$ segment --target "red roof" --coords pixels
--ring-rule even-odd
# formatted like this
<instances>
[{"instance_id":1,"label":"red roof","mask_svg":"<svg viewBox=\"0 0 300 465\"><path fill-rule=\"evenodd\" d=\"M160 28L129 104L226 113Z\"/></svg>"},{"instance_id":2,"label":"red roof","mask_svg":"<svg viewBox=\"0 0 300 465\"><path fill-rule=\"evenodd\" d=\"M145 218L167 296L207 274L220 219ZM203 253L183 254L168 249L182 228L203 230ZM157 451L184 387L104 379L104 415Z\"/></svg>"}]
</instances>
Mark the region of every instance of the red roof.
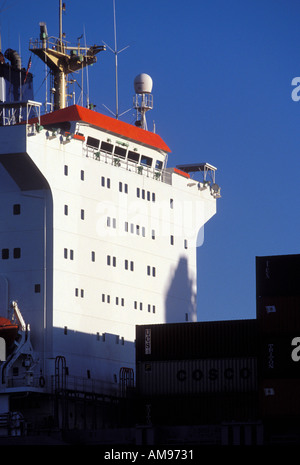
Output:
<instances>
[{"instance_id":1,"label":"red roof","mask_svg":"<svg viewBox=\"0 0 300 465\"><path fill-rule=\"evenodd\" d=\"M77 105L73 105L41 116L41 124L45 125L70 121L79 121L87 123L100 128L106 131L116 134L152 147L160 149L167 152L171 151L159 135L140 128L94 111Z\"/></svg>"}]
</instances>

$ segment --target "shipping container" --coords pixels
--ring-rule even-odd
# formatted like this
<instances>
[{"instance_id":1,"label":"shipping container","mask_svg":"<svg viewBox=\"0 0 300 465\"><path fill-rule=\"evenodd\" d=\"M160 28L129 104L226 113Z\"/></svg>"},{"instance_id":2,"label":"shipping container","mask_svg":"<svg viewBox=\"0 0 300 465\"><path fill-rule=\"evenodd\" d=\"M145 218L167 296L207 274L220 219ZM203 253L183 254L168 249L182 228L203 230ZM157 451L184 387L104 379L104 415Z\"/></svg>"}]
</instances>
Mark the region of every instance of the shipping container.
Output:
<instances>
[{"instance_id":1,"label":"shipping container","mask_svg":"<svg viewBox=\"0 0 300 465\"><path fill-rule=\"evenodd\" d=\"M291 418L299 418L300 412L300 379L264 379L261 384L260 391L260 405L262 418L273 418L279 420L280 418L284 419Z\"/></svg>"},{"instance_id":2,"label":"shipping container","mask_svg":"<svg viewBox=\"0 0 300 465\"><path fill-rule=\"evenodd\" d=\"M264 257L256 257L256 291L257 297L294 296L300 296L300 255L295 255L268 256Z\"/></svg>"},{"instance_id":3,"label":"shipping container","mask_svg":"<svg viewBox=\"0 0 300 465\"><path fill-rule=\"evenodd\" d=\"M147 361L137 363L136 378L136 384L139 395L146 396L179 395L183 396L204 393L257 392L257 359L254 357L246 358L215 359L167 361Z\"/></svg>"},{"instance_id":4,"label":"shipping container","mask_svg":"<svg viewBox=\"0 0 300 465\"><path fill-rule=\"evenodd\" d=\"M180 323L152 325L144 325L136 327L136 358L137 362L141 361L160 360L196 360L208 358L226 358L253 357L257 356L258 344L257 320L251 320L216 321L210 322Z\"/></svg>"},{"instance_id":5,"label":"shipping container","mask_svg":"<svg viewBox=\"0 0 300 465\"><path fill-rule=\"evenodd\" d=\"M276 296L272 297L261 297L257 299L257 316L259 331L266 333L288 333L292 331L300 331L300 296Z\"/></svg>"},{"instance_id":6,"label":"shipping container","mask_svg":"<svg viewBox=\"0 0 300 465\"><path fill-rule=\"evenodd\" d=\"M300 379L300 331L292 331L294 332L284 334L278 333L267 333L261 335L260 345L259 366L259 373L260 379L271 378L289 379L288 378Z\"/></svg>"},{"instance_id":7,"label":"shipping container","mask_svg":"<svg viewBox=\"0 0 300 465\"><path fill-rule=\"evenodd\" d=\"M142 424L162 425L194 425L221 424L225 422L254 421L259 420L259 412L258 392L252 393L239 393L205 394L193 396L164 396L152 398L145 398L140 402L138 410L140 415L140 420Z\"/></svg>"}]
</instances>

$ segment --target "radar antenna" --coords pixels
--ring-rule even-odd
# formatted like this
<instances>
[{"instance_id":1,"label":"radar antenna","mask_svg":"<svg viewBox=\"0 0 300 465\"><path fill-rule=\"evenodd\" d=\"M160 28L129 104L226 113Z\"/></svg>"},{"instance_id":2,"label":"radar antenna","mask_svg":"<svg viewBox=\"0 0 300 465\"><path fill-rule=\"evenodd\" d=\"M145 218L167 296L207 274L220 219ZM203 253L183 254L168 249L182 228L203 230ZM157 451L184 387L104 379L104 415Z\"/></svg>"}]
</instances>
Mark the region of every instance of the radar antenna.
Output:
<instances>
[{"instance_id":1,"label":"radar antenna","mask_svg":"<svg viewBox=\"0 0 300 465\"><path fill-rule=\"evenodd\" d=\"M65 35L62 31L62 11L65 11L65 3L59 0L59 38L57 39L48 37L46 23L40 22L40 39L30 42L29 49L43 61L50 69L54 77L54 110L58 110L67 106L67 81L66 76L92 64L97 61L96 54L106 49L104 46L94 45L90 47L81 47L79 42L77 46L71 47L67 46L64 40Z\"/></svg>"},{"instance_id":2,"label":"radar antenna","mask_svg":"<svg viewBox=\"0 0 300 465\"><path fill-rule=\"evenodd\" d=\"M115 114L107 107L103 104L104 107L113 114L117 120L122 114L126 113L126 111L120 115L119 112L118 91L118 54L129 48L129 45L125 46L125 47L118 51L117 48L117 42L116 21L116 15L115 0L113 0L114 25L114 50L104 42L103 42L108 49L115 55L115 83L116 105L116 112Z\"/></svg>"},{"instance_id":3,"label":"radar antenna","mask_svg":"<svg viewBox=\"0 0 300 465\"><path fill-rule=\"evenodd\" d=\"M141 73L134 79L134 83L135 95L133 99L133 106L137 112L137 118L135 124L137 126L147 130L146 113L149 110L153 108L153 95L151 94L152 90L153 82L151 77L147 74Z\"/></svg>"}]
</instances>

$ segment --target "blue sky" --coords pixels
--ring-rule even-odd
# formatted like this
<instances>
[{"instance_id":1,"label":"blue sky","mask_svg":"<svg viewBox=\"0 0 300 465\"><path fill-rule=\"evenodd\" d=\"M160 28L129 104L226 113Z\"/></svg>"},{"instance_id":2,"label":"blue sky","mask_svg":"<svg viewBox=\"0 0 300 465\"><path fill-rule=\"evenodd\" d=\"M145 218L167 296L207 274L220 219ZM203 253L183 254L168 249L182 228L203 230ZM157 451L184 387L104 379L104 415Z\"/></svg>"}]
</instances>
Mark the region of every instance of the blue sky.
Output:
<instances>
[{"instance_id":1,"label":"blue sky","mask_svg":"<svg viewBox=\"0 0 300 465\"><path fill-rule=\"evenodd\" d=\"M127 49L118 55L119 83L119 111L123 112L132 107L133 85L134 77L141 72L149 73L153 80L154 109L148 116L148 126L151 131L154 120L156 129L172 150L168 160L170 165L199 162L207 162L217 167L217 182L221 187L222 198L218 202L217 215L205 226L204 243L198 250L199 275L198 292L198 320L213 320L255 318L255 256L299 253L300 211L299 179L300 175L300 103L292 99L292 80L300 75L300 0L191 0L187 2L176 0L154 0L147 2L140 0L116 0L118 51L129 45ZM8 48L19 49L25 68L29 58L28 42L31 37L39 38L39 21L46 21L49 35L58 36L58 0L43 2L39 0L0 0L0 23L3 52ZM68 41L74 44L83 32L89 45L106 43L114 48L113 13L113 0L66 0L66 11L63 17L63 27ZM115 111L114 56L109 50L98 55L98 63L89 69L89 96L98 111L106 112L104 105ZM34 55L31 70L34 75L35 100L44 101L44 67ZM132 123L135 115L130 111L124 115L123 120Z\"/></svg>"}]
</instances>

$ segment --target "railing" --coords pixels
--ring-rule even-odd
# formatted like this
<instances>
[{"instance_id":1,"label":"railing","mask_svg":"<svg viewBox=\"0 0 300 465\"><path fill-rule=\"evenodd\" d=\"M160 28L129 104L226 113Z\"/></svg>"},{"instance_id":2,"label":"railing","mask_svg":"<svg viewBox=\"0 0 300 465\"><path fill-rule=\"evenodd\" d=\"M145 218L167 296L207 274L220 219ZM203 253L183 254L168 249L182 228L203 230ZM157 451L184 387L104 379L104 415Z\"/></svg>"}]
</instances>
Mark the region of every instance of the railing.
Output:
<instances>
[{"instance_id":1,"label":"railing","mask_svg":"<svg viewBox=\"0 0 300 465\"><path fill-rule=\"evenodd\" d=\"M98 150L93 148L89 146L84 146L83 150L84 156L118 167L125 170L135 172L135 173L172 185L172 175L170 172L163 169L159 170L148 166L139 164L128 159L125 159L106 151L102 150Z\"/></svg>"}]
</instances>

